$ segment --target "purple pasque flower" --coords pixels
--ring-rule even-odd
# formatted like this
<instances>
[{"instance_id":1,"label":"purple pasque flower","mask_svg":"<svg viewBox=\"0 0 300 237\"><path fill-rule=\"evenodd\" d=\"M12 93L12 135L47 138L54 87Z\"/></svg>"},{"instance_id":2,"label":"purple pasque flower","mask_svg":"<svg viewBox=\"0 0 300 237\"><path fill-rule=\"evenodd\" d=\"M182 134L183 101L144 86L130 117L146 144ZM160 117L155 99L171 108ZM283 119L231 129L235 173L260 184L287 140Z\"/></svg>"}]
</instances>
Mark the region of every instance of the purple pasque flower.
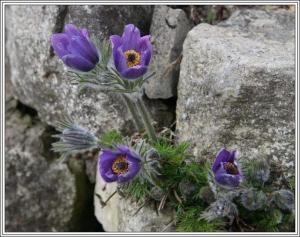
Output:
<instances>
[{"instance_id":1,"label":"purple pasque flower","mask_svg":"<svg viewBox=\"0 0 300 237\"><path fill-rule=\"evenodd\" d=\"M98 52L95 46L91 40L90 41L89 35L87 29L80 29L75 26L76 25L68 24L64 27L64 33L56 33L51 36L51 43L54 51L60 59L61 58L64 63L69 67L78 71L87 72L93 69L99 61L99 57Z\"/></svg>"},{"instance_id":2,"label":"purple pasque flower","mask_svg":"<svg viewBox=\"0 0 300 237\"><path fill-rule=\"evenodd\" d=\"M243 178L242 172L240 167L236 160L237 154L236 150L231 152L223 148L217 153L216 159L212 167L212 170L214 174L216 182L221 185L223 186L230 187L237 187L242 182Z\"/></svg>"},{"instance_id":3,"label":"purple pasque flower","mask_svg":"<svg viewBox=\"0 0 300 237\"><path fill-rule=\"evenodd\" d=\"M115 66L118 71L124 78L129 79L135 79L140 77L145 74L148 68L152 54L152 46L150 40L150 34L142 37L140 35L140 31L137 27L132 24L125 25L124 31L122 37L115 35L110 36L111 43L112 41L113 57Z\"/></svg>"},{"instance_id":4,"label":"purple pasque flower","mask_svg":"<svg viewBox=\"0 0 300 237\"><path fill-rule=\"evenodd\" d=\"M116 150L107 149L103 149L99 157L99 161L100 173L103 179L107 182L120 182L120 183L129 181L134 178L139 171L141 167L141 159L139 155L135 153L132 149L124 145L119 145Z\"/></svg>"}]
</instances>

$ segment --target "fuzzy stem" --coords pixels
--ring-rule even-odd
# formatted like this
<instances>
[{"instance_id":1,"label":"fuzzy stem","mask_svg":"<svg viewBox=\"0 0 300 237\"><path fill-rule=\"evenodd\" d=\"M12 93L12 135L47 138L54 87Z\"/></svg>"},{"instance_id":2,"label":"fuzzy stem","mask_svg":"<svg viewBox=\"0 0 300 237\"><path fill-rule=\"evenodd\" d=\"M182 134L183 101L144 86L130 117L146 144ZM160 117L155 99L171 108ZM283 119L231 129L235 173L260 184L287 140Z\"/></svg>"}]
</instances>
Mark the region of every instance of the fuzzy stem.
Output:
<instances>
[{"instance_id":1,"label":"fuzzy stem","mask_svg":"<svg viewBox=\"0 0 300 237\"><path fill-rule=\"evenodd\" d=\"M130 97L125 94L122 94L123 100L124 98L125 103L133 118L136 128L139 131L137 132L141 132L143 129L143 125L137 111L136 112L136 107L134 103Z\"/></svg>"},{"instance_id":2,"label":"fuzzy stem","mask_svg":"<svg viewBox=\"0 0 300 237\"><path fill-rule=\"evenodd\" d=\"M156 133L155 132L154 128L151 123L151 120L150 115L147 110L142 100L138 95L137 100L137 107L143 120L144 124L144 125L149 136L152 141L157 141Z\"/></svg>"}]
</instances>

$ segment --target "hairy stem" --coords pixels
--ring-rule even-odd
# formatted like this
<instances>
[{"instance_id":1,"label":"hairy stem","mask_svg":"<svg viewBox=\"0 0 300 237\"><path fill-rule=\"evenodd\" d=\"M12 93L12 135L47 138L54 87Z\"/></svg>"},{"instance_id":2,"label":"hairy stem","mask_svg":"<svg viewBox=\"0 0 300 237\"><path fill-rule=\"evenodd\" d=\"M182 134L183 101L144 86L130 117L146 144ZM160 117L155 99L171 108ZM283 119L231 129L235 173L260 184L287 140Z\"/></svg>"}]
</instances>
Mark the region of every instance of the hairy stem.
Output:
<instances>
[{"instance_id":1,"label":"hairy stem","mask_svg":"<svg viewBox=\"0 0 300 237\"><path fill-rule=\"evenodd\" d=\"M143 120L145 127L146 130L151 140L155 142L157 139L155 131L153 126L152 126L150 114L148 112L144 104L144 103L140 97L138 95L137 100L137 107Z\"/></svg>"},{"instance_id":2,"label":"hairy stem","mask_svg":"<svg viewBox=\"0 0 300 237\"><path fill-rule=\"evenodd\" d=\"M123 100L124 98L125 103L133 118L136 128L139 131L137 132L141 132L144 128L139 115L136 109L136 106L132 100L128 95L124 94L122 94Z\"/></svg>"}]
</instances>

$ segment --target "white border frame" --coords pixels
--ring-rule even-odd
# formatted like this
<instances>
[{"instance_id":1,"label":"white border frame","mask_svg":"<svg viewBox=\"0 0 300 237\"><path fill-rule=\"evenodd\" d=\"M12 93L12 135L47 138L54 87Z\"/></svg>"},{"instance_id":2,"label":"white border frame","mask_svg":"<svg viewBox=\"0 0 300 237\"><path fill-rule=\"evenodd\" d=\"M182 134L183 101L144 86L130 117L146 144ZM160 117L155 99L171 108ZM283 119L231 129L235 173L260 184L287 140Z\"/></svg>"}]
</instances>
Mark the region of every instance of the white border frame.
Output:
<instances>
[{"instance_id":1,"label":"white border frame","mask_svg":"<svg viewBox=\"0 0 300 237\"><path fill-rule=\"evenodd\" d=\"M122 1L1 1L1 78L0 82L1 106L1 157L0 161L1 183L1 204L0 208L1 212L0 221L0 236L121 236L119 235L128 236L205 236L288 236L299 236L299 161L298 163L299 155L298 145L299 125L298 126L299 119L299 70L298 66L299 58L299 37L299 1L293 1L217 1L219 0L211 1L160 1L156 0L148 1L141 1L137 0L129 1ZM295 232L211 232L166 232L162 233L142 232L6 232L5 229L5 149L5 26L5 6L10 5L221 5L294 5L295 9L295 93L295 165L295 221Z\"/></svg>"}]
</instances>

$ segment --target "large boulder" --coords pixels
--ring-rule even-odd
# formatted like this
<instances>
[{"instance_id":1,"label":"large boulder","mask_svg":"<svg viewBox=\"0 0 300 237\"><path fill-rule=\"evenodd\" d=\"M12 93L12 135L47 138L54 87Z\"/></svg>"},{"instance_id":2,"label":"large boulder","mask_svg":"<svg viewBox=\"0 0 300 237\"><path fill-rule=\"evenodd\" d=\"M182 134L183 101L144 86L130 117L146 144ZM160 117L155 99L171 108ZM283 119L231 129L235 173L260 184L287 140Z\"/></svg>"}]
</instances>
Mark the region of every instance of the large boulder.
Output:
<instances>
[{"instance_id":1,"label":"large boulder","mask_svg":"<svg viewBox=\"0 0 300 237\"><path fill-rule=\"evenodd\" d=\"M137 24L142 30L143 34L147 33L151 21L152 11L152 6L54 6L33 6L18 5L10 6L6 9L7 60L10 62L12 83L15 89L16 95L22 102L36 109L41 119L53 126L64 114L69 115L77 122L99 133L114 129L118 129L128 133L133 131L133 123L120 97L113 94L89 91L78 96L77 86L71 85L70 79L66 74L66 69L61 61L55 56L50 44L50 36L55 32L61 32L65 23L73 23L81 27L86 27L97 37L101 39L108 38L110 34L121 34L124 26L129 23ZM163 125L167 125L174 117L167 106L162 101L145 101L154 112L155 119L161 121Z\"/></svg>"},{"instance_id":2,"label":"large boulder","mask_svg":"<svg viewBox=\"0 0 300 237\"><path fill-rule=\"evenodd\" d=\"M88 167L88 163L93 163L92 154L86 154L80 159L73 157L70 158L68 164L63 164L58 159L58 155L51 151L51 144L55 139L51 136L57 132L54 128L43 123L39 119L35 110L21 103L14 98L14 89L9 79L5 82L5 111L6 127L5 140L6 144L5 151L5 211L6 215L5 222L6 230L10 232L29 231L29 232L42 231L102 231L102 227L97 221L94 215L93 204L93 191L94 186L91 182L95 179L95 174L89 174L86 170L95 170L95 167ZM9 76L9 70L6 70L6 76Z\"/></svg>"},{"instance_id":3,"label":"large boulder","mask_svg":"<svg viewBox=\"0 0 300 237\"><path fill-rule=\"evenodd\" d=\"M225 146L231 149L238 149L242 158L268 158L287 171L286 175L294 175L295 139L295 71L294 12L281 9L276 11L250 10L238 10L226 21L216 26L205 24L198 25L189 32L184 44L178 91L177 114L177 134L181 140L191 141L193 153L200 159L213 159L220 148Z\"/></svg>"},{"instance_id":4,"label":"large boulder","mask_svg":"<svg viewBox=\"0 0 300 237\"><path fill-rule=\"evenodd\" d=\"M153 43L153 56L149 71L156 71L155 77L148 81L145 86L145 93L150 98L160 98L164 99L176 96L177 92L177 85L179 74L179 68L181 60L181 55L183 42L189 30L191 29L192 25L189 21L184 11L180 9L173 9L166 6L159 5L154 8L152 24L150 29L151 39Z\"/></svg>"},{"instance_id":5,"label":"large boulder","mask_svg":"<svg viewBox=\"0 0 300 237\"><path fill-rule=\"evenodd\" d=\"M5 145L5 216L5 225L6 231L12 232L27 231L31 232L40 231L70 231L74 215L74 208L76 197L75 179L66 165L53 160L48 156L49 152L46 148L42 138L47 132L45 125L38 121L33 120L28 114L26 116L17 110L13 110L12 104L12 99L8 99L8 95L7 100L6 122Z\"/></svg>"},{"instance_id":6,"label":"large boulder","mask_svg":"<svg viewBox=\"0 0 300 237\"><path fill-rule=\"evenodd\" d=\"M103 227L105 231L110 231L115 232L119 231L126 232L152 232L171 231L171 225L168 225L173 221L174 215L172 210L166 208L158 213L152 205L143 205L143 203L138 203L129 199L125 199L117 193L111 197L112 194L116 191L117 187L116 183L108 184L104 182L99 173L96 175L96 182L94 203L95 209L95 215ZM100 203L104 202L107 201L106 206Z\"/></svg>"}]
</instances>

